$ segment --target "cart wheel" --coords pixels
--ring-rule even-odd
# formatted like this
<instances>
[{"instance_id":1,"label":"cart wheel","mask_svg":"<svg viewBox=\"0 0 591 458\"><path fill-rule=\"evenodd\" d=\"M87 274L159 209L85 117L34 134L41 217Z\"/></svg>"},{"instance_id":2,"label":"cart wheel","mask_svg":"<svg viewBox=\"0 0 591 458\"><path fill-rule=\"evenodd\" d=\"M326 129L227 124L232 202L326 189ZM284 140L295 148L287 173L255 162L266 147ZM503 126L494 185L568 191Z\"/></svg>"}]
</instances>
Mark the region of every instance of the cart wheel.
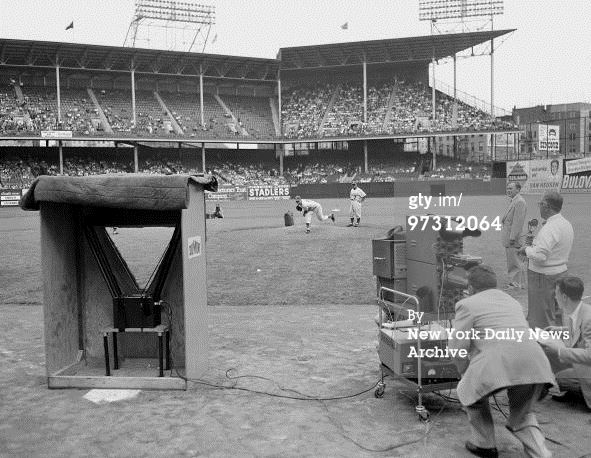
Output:
<instances>
[{"instance_id":1,"label":"cart wheel","mask_svg":"<svg viewBox=\"0 0 591 458\"><path fill-rule=\"evenodd\" d=\"M374 392L374 396L377 398L382 398L384 394L385 389L385 385L383 382L379 382L375 391Z\"/></svg>"},{"instance_id":2,"label":"cart wheel","mask_svg":"<svg viewBox=\"0 0 591 458\"><path fill-rule=\"evenodd\" d=\"M430 414L428 410L426 408L418 413L419 419L420 421L425 422L429 422L430 420Z\"/></svg>"}]
</instances>

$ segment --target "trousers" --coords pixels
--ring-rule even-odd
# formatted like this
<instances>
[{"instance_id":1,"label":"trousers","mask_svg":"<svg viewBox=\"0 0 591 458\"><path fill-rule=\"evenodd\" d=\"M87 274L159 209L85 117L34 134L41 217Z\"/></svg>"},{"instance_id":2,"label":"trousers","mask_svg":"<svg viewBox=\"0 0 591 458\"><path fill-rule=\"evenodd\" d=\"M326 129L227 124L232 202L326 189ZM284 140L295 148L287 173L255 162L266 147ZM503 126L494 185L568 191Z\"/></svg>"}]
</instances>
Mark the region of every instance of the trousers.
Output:
<instances>
[{"instance_id":1,"label":"trousers","mask_svg":"<svg viewBox=\"0 0 591 458\"><path fill-rule=\"evenodd\" d=\"M507 388L509 403L509 415L506 426L523 445L526 455L533 458L548 458L552 456L551 452L546 448L544 436L540 429L534 413L532 413L533 407L539 396L544 386L543 384L528 384L526 385L518 385ZM496 447L494 425L489 403L489 396L485 396L475 403L464 408L468 416L471 430L471 442L479 447L488 448Z\"/></svg>"},{"instance_id":2,"label":"trousers","mask_svg":"<svg viewBox=\"0 0 591 458\"><path fill-rule=\"evenodd\" d=\"M545 275L528 269L528 311L527 320L531 328L538 327L542 329L549 326L560 325L556 319L557 306L555 302L555 282L560 278L567 275L567 271L553 275Z\"/></svg>"}]
</instances>

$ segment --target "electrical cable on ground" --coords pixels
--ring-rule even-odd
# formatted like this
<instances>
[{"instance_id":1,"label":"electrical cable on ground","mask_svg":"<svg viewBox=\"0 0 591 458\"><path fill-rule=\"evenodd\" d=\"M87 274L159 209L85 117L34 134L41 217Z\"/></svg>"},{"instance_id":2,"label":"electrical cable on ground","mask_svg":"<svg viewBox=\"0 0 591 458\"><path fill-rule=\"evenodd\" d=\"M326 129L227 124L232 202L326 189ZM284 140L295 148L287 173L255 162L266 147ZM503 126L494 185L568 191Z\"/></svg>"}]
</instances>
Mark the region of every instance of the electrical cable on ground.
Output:
<instances>
[{"instance_id":1,"label":"electrical cable on ground","mask_svg":"<svg viewBox=\"0 0 591 458\"><path fill-rule=\"evenodd\" d=\"M370 387L354 394L324 398L310 396L293 389L282 387L273 380L267 377L255 375L241 375L231 376L230 372L236 369L231 367L225 371L225 377L234 383L230 385L221 385L198 379L188 378L179 373L178 369L174 368L176 375L186 382L191 382L222 390L236 390L285 399L320 402L326 413L329 422L338 430L340 435L364 451L373 452L386 452L422 441L426 441L433 428L433 419L438 417L445 410L446 403L442 404L441 408L429 421L425 422L425 429L420 438L409 440L377 449L367 447L347 435L342 425L334 420L331 416L325 401L348 399L362 395L376 388L388 375L382 375L379 380ZM285 395L247 388L237 386L238 380L243 378L253 378L271 382L280 390L294 393L299 396ZM171 304L165 301L160 301L165 306L170 332L172 331L173 311ZM460 403L459 399L451 397L451 388L447 395L434 391L433 393L447 402ZM507 415L503 410L495 395L493 395L494 403L491 407L498 411L507 419ZM546 436L546 440L569 449L565 444ZM418 433L414 430L398 431L398 434ZM171 376L174 367L171 354L170 359ZM398 392L409 399L414 400L399 390Z\"/></svg>"},{"instance_id":2,"label":"electrical cable on ground","mask_svg":"<svg viewBox=\"0 0 591 458\"><path fill-rule=\"evenodd\" d=\"M256 394L267 395L267 396L287 399L307 401L327 401L347 399L359 396L375 389L379 382L379 381L375 383L370 387L354 394L322 398L305 395L293 396L285 395L247 388L237 386L236 380L240 378L256 378L261 379L275 383L274 381L266 377L251 375L245 375L236 377L232 377L227 374L235 368L231 368L226 371L226 378L235 382L231 385L222 385L198 379L194 379L188 378L181 374L175 369L177 376L185 381L199 384L222 390L235 390L249 392ZM295 390L283 388L276 384L281 391L290 391L294 392Z\"/></svg>"}]
</instances>

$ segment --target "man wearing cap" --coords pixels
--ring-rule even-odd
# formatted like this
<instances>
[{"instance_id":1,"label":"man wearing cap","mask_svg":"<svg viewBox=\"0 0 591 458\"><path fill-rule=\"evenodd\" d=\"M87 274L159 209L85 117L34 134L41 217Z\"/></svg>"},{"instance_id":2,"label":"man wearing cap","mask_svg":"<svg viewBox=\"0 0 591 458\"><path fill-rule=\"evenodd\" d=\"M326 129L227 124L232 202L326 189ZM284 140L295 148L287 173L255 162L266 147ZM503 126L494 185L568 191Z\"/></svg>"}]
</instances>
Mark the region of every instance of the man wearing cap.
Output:
<instances>
[{"instance_id":1,"label":"man wearing cap","mask_svg":"<svg viewBox=\"0 0 591 458\"><path fill-rule=\"evenodd\" d=\"M350 192L350 224L348 224L348 227L358 227L360 223L361 213L361 203L366 199L366 193L362 189L358 187L356 182L352 182L352 188Z\"/></svg>"},{"instance_id":2,"label":"man wearing cap","mask_svg":"<svg viewBox=\"0 0 591 458\"><path fill-rule=\"evenodd\" d=\"M302 212L305 219L306 227L306 233L310 233L310 223L311 225L312 214L315 214L319 221L325 221L329 219L335 222L335 217L333 213L326 217L323 213L322 206L318 202L311 200L307 199L303 199L299 196L295 196L296 206L296 210Z\"/></svg>"}]
</instances>

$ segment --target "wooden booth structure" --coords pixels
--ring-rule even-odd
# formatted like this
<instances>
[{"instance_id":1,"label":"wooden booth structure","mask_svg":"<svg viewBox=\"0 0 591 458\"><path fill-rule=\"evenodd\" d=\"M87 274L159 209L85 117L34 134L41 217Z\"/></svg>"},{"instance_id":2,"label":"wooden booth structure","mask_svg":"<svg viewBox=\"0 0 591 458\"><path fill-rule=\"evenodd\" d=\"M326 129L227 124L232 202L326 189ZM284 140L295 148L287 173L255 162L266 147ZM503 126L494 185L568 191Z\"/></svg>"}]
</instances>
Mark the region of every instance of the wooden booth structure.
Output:
<instances>
[{"instance_id":1,"label":"wooden booth structure","mask_svg":"<svg viewBox=\"0 0 591 458\"><path fill-rule=\"evenodd\" d=\"M24 210L40 210L41 256L44 302L44 322L46 365L49 388L101 388L186 389L186 379L203 376L208 360L208 335L205 244L206 240L204 190L217 190L217 181L208 176L130 174L76 177L40 176L20 201ZM145 287L140 288L127 263L108 232L111 227L125 228L172 227L172 237Z\"/></svg>"}]
</instances>

